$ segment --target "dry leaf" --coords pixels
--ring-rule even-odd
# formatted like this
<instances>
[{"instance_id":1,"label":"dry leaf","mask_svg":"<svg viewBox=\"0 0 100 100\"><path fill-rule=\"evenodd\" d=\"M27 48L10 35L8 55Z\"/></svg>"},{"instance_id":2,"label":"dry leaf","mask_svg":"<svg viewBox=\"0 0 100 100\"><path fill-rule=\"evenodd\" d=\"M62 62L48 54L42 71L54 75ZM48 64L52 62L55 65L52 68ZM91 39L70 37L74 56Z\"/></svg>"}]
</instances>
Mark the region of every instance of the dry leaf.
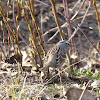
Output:
<instances>
[{"instance_id":1,"label":"dry leaf","mask_svg":"<svg viewBox=\"0 0 100 100\"><path fill-rule=\"evenodd\" d=\"M83 89L81 89L74 87L69 88L65 89L66 93L65 96L67 96L67 99L70 100L79 100L80 97L83 91ZM92 94L87 90L86 90L83 95L81 99L82 100L96 100Z\"/></svg>"}]
</instances>

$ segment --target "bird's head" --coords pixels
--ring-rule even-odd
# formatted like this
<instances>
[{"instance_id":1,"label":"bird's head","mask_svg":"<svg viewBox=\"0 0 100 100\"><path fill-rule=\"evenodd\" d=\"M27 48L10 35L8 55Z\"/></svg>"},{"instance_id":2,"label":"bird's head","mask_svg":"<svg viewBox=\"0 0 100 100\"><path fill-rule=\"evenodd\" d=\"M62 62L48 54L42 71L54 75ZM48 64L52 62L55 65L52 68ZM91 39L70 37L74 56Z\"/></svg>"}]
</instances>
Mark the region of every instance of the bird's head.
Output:
<instances>
[{"instance_id":1,"label":"bird's head","mask_svg":"<svg viewBox=\"0 0 100 100\"><path fill-rule=\"evenodd\" d=\"M61 48L64 48L66 51L68 49L70 45L71 45L69 41L62 40L58 42L57 45L58 46Z\"/></svg>"}]
</instances>

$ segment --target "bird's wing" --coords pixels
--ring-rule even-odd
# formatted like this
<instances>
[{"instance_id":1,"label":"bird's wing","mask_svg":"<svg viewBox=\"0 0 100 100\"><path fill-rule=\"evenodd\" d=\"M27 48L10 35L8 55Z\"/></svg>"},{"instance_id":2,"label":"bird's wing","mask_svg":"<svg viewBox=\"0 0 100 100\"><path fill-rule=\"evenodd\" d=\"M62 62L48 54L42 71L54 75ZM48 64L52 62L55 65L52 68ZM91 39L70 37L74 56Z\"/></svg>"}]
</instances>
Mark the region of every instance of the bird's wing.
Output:
<instances>
[{"instance_id":1,"label":"bird's wing","mask_svg":"<svg viewBox=\"0 0 100 100\"><path fill-rule=\"evenodd\" d=\"M59 66L63 64L65 60L66 56L66 54L64 50L62 49L58 49L57 54L56 61L56 65Z\"/></svg>"},{"instance_id":2,"label":"bird's wing","mask_svg":"<svg viewBox=\"0 0 100 100\"><path fill-rule=\"evenodd\" d=\"M55 57L57 52L59 48L56 46L52 48L51 48L48 52L44 60L44 68L46 66L53 65L54 62L55 64Z\"/></svg>"},{"instance_id":3,"label":"bird's wing","mask_svg":"<svg viewBox=\"0 0 100 100\"><path fill-rule=\"evenodd\" d=\"M52 48L47 52L47 54L45 58L45 62L47 62L49 58L50 57L55 55L59 48L56 46Z\"/></svg>"}]
</instances>

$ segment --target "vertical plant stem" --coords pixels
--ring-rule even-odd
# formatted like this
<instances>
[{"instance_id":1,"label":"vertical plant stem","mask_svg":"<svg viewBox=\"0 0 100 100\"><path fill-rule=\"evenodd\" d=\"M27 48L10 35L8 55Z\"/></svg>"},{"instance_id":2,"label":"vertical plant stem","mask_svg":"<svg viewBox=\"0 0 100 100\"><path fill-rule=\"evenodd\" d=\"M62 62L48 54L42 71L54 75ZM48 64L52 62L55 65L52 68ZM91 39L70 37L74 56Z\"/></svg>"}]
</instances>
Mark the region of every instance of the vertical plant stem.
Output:
<instances>
[{"instance_id":1,"label":"vertical plant stem","mask_svg":"<svg viewBox=\"0 0 100 100\"><path fill-rule=\"evenodd\" d=\"M17 30L17 34L16 43L18 47L17 54L19 50L20 55L21 54L18 42L19 40L19 11L20 7L19 4L19 0L17 0L17 15L16 19L17 27L16 25Z\"/></svg>"},{"instance_id":2,"label":"vertical plant stem","mask_svg":"<svg viewBox=\"0 0 100 100\"><path fill-rule=\"evenodd\" d=\"M93 1L93 5L95 9L96 13L96 17L98 24L99 34L100 36L100 22L99 13L96 5L96 1L94 0Z\"/></svg>"},{"instance_id":3,"label":"vertical plant stem","mask_svg":"<svg viewBox=\"0 0 100 100\"><path fill-rule=\"evenodd\" d=\"M8 58L10 55L10 34L8 37ZM8 32L9 32L9 31L8 30Z\"/></svg>"},{"instance_id":4,"label":"vertical plant stem","mask_svg":"<svg viewBox=\"0 0 100 100\"><path fill-rule=\"evenodd\" d=\"M29 5L30 3L30 8L33 15L34 16L35 16L34 7L34 0L30 0ZM35 29L36 31L35 26L35 24L33 19L32 19L33 31L32 30L35 41L36 44L36 34ZM34 51L34 57L37 65L37 57L35 49Z\"/></svg>"},{"instance_id":5,"label":"vertical plant stem","mask_svg":"<svg viewBox=\"0 0 100 100\"><path fill-rule=\"evenodd\" d=\"M0 13L4 20L7 24L11 31L14 37L17 38L15 36L15 32L13 32L13 30L7 20L2 11L1 6L0 8Z\"/></svg>"},{"instance_id":6,"label":"vertical plant stem","mask_svg":"<svg viewBox=\"0 0 100 100\"><path fill-rule=\"evenodd\" d=\"M71 37L72 33L72 30L71 26L70 17L68 5L68 1L67 0L63 0L64 7L65 15L67 23L67 28L69 37ZM72 65L72 60L68 51L67 56L67 57L69 61L69 65ZM74 74L74 72L73 67L75 66L71 66L71 73ZM75 46L75 42L73 38L72 37L71 41ZM72 47L72 51L74 48L75 47Z\"/></svg>"},{"instance_id":7,"label":"vertical plant stem","mask_svg":"<svg viewBox=\"0 0 100 100\"><path fill-rule=\"evenodd\" d=\"M38 48L37 48L35 39L32 33L32 31L30 25L29 19L25 9L23 5L22 6L24 10L25 19L28 25L30 33L31 33L31 37L32 37L35 49L40 59L41 65L42 66L43 66L41 57L39 53Z\"/></svg>"},{"instance_id":8,"label":"vertical plant stem","mask_svg":"<svg viewBox=\"0 0 100 100\"><path fill-rule=\"evenodd\" d=\"M9 39L11 41L13 49L14 49L14 55L15 53L15 49L12 37L11 38L11 34L6 22L4 21L5 24L9 35L8 41L9 43ZM8 43L9 44L8 47L8 57L9 55L10 49L9 51L10 47L10 44Z\"/></svg>"},{"instance_id":9,"label":"vertical plant stem","mask_svg":"<svg viewBox=\"0 0 100 100\"><path fill-rule=\"evenodd\" d=\"M82 44L81 39L81 37L79 33L78 35L80 46L80 50L83 52Z\"/></svg>"},{"instance_id":10,"label":"vertical plant stem","mask_svg":"<svg viewBox=\"0 0 100 100\"><path fill-rule=\"evenodd\" d=\"M7 20L9 16L9 5L10 1L8 0L7 5L7 9L8 7L7 12Z\"/></svg>"},{"instance_id":11,"label":"vertical plant stem","mask_svg":"<svg viewBox=\"0 0 100 100\"><path fill-rule=\"evenodd\" d=\"M35 14L34 13L34 0L30 0L30 2L31 6L30 4L31 11L34 17ZM36 38L35 25L34 20L32 18L33 30L33 35L35 39L36 42Z\"/></svg>"},{"instance_id":12,"label":"vertical plant stem","mask_svg":"<svg viewBox=\"0 0 100 100\"><path fill-rule=\"evenodd\" d=\"M37 30L40 41L40 45L43 51L45 57L46 54L43 43L40 30L36 22L35 16L33 14L30 6L27 8L29 8L31 15L33 23L34 22L36 30ZM28 0L28 1L29 1L30 0Z\"/></svg>"},{"instance_id":13,"label":"vertical plant stem","mask_svg":"<svg viewBox=\"0 0 100 100\"><path fill-rule=\"evenodd\" d=\"M4 29L2 21L1 22L1 26L3 33L3 42L5 49L6 55L7 57L7 51L5 41L5 36Z\"/></svg>"},{"instance_id":14,"label":"vertical plant stem","mask_svg":"<svg viewBox=\"0 0 100 100\"><path fill-rule=\"evenodd\" d=\"M65 17L67 22L67 26L69 38L72 36L73 32L72 31L70 19L70 15L68 5L68 1L67 0L63 0L64 7ZM73 44L72 50L74 50L74 48L76 52L75 42L73 37L71 40L71 41Z\"/></svg>"},{"instance_id":15,"label":"vertical plant stem","mask_svg":"<svg viewBox=\"0 0 100 100\"><path fill-rule=\"evenodd\" d=\"M65 38L60 25L57 14L55 6L55 4L54 0L50 0L52 6L52 10L55 18L55 21L57 25L58 29L60 33L61 39L64 40Z\"/></svg>"},{"instance_id":16,"label":"vertical plant stem","mask_svg":"<svg viewBox=\"0 0 100 100\"><path fill-rule=\"evenodd\" d=\"M2 54L3 52L3 54L6 59L6 56L0 44L0 49Z\"/></svg>"},{"instance_id":17,"label":"vertical plant stem","mask_svg":"<svg viewBox=\"0 0 100 100\"><path fill-rule=\"evenodd\" d=\"M16 20L17 24L17 44L18 42L18 31L19 27L18 29L19 21L18 23L19 19L19 4L18 0L17 1L17 16Z\"/></svg>"},{"instance_id":18,"label":"vertical plant stem","mask_svg":"<svg viewBox=\"0 0 100 100\"><path fill-rule=\"evenodd\" d=\"M38 33L41 45L40 43L40 45L42 48L44 55L45 57L46 54L43 43L40 31L35 19L32 17L33 21L34 19L36 29Z\"/></svg>"},{"instance_id":19,"label":"vertical plant stem","mask_svg":"<svg viewBox=\"0 0 100 100\"><path fill-rule=\"evenodd\" d=\"M16 36L16 32L14 31L13 30L7 20L2 11L1 5L0 7L0 13L3 18L4 21L7 27L9 27L8 31L10 28L10 30L13 35L15 39L16 40L17 40ZM15 42L17 45L19 47L18 45L19 44ZM10 39L11 39L11 38L10 37ZM12 42L13 42L13 41L12 40Z\"/></svg>"},{"instance_id":20,"label":"vertical plant stem","mask_svg":"<svg viewBox=\"0 0 100 100\"><path fill-rule=\"evenodd\" d=\"M64 8L65 15L67 23L68 35L71 36L72 34L72 30L70 20L69 10L68 5L68 1L66 0L65 1L63 0Z\"/></svg>"},{"instance_id":21,"label":"vertical plant stem","mask_svg":"<svg viewBox=\"0 0 100 100\"><path fill-rule=\"evenodd\" d=\"M15 27L16 27L15 15L15 0L13 0L13 19Z\"/></svg>"},{"instance_id":22,"label":"vertical plant stem","mask_svg":"<svg viewBox=\"0 0 100 100\"><path fill-rule=\"evenodd\" d=\"M14 54L15 52L15 50L12 38L11 39L10 31L11 29L11 31L13 35L14 36L15 36L13 31L7 20L2 11L2 7L0 5L0 13L3 18L5 24L8 31L9 37L8 41L9 43L9 40L11 40L12 46L14 50ZM8 43L8 57L9 55L10 49L9 51L10 47L10 44ZM10 27L10 30L9 29Z\"/></svg>"}]
</instances>

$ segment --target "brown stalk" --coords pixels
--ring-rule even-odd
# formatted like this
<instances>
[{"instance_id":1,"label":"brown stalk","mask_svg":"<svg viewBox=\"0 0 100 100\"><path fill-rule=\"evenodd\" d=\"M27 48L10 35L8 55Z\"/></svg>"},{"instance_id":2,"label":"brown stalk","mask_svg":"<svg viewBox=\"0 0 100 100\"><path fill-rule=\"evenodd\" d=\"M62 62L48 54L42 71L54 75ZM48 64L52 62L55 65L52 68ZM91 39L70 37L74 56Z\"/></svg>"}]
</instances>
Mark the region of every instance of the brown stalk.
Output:
<instances>
[{"instance_id":1,"label":"brown stalk","mask_svg":"<svg viewBox=\"0 0 100 100\"><path fill-rule=\"evenodd\" d=\"M8 58L10 55L10 34L8 37ZM15 52L14 51L14 53L15 53Z\"/></svg>"},{"instance_id":2,"label":"brown stalk","mask_svg":"<svg viewBox=\"0 0 100 100\"><path fill-rule=\"evenodd\" d=\"M9 37L8 41L9 43L9 38L11 40L12 46L14 50L14 54L15 52L15 50L12 38L11 39L10 31L11 29L11 31L14 36L13 31L7 20L2 11L2 7L0 5L0 13L3 18L5 24L8 31ZM8 57L9 55L10 49L10 45L8 42ZM9 29L10 27L10 30Z\"/></svg>"},{"instance_id":3,"label":"brown stalk","mask_svg":"<svg viewBox=\"0 0 100 100\"><path fill-rule=\"evenodd\" d=\"M67 0L63 0L64 7L64 11L67 23L68 34L70 38L71 34L72 36L72 30L70 21L70 17L69 13L68 4Z\"/></svg>"},{"instance_id":4,"label":"brown stalk","mask_svg":"<svg viewBox=\"0 0 100 100\"><path fill-rule=\"evenodd\" d=\"M10 34L8 37L8 58L10 54ZM7 5L7 9L8 7L7 12L7 20L9 16L9 5L10 1L8 0ZM6 27L7 27L7 26L6 25ZM7 28L7 30L8 30L8 29ZM8 32L9 34L9 31Z\"/></svg>"},{"instance_id":5,"label":"brown stalk","mask_svg":"<svg viewBox=\"0 0 100 100\"><path fill-rule=\"evenodd\" d=\"M4 20L5 24L9 31L9 28L10 28L11 31L13 35L16 40L16 33L15 32L13 32L13 30L7 20L2 11L2 8L0 7L0 13L2 16ZM12 39L10 38L11 42L13 43ZM7 32L10 34L10 31ZM14 45L12 44L14 49ZM8 28L8 27L10 27ZM11 37L11 36L10 37ZM18 45L18 44L17 45ZM15 50L15 49L14 50Z\"/></svg>"},{"instance_id":6,"label":"brown stalk","mask_svg":"<svg viewBox=\"0 0 100 100\"><path fill-rule=\"evenodd\" d=\"M33 15L35 15L34 12L34 0L30 0L29 5ZM36 34L35 29L36 31L35 27L35 24L33 19L32 19L33 31L32 30L35 41L36 43ZM34 49L34 58L36 62L37 65L37 60L36 51Z\"/></svg>"},{"instance_id":7,"label":"brown stalk","mask_svg":"<svg viewBox=\"0 0 100 100\"><path fill-rule=\"evenodd\" d=\"M6 59L6 56L0 44L0 49L2 54L3 52L3 54Z\"/></svg>"},{"instance_id":8,"label":"brown stalk","mask_svg":"<svg viewBox=\"0 0 100 100\"><path fill-rule=\"evenodd\" d=\"M12 46L14 50L14 53L15 53L15 47L14 47L13 39L11 37L10 31L7 25L7 23L4 21L5 24L9 35L8 43L9 42L9 40L11 41L12 44ZM8 45L8 56L9 56L9 52L11 51L9 49L10 49L10 45ZM9 43L8 44L9 44Z\"/></svg>"},{"instance_id":9,"label":"brown stalk","mask_svg":"<svg viewBox=\"0 0 100 100\"><path fill-rule=\"evenodd\" d=\"M82 92L78 100L82 100L82 98L86 90L86 89L92 80L89 80Z\"/></svg>"},{"instance_id":10,"label":"brown stalk","mask_svg":"<svg viewBox=\"0 0 100 100\"><path fill-rule=\"evenodd\" d=\"M4 28L2 23L1 21L1 26L3 33L3 42L5 49L6 55L7 57L7 51L6 47L5 40Z\"/></svg>"},{"instance_id":11,"label":"brown stalk","mask_svg":"<svg viewBox=\"0 0 100 100\"><path fill-rule=\"evenodd\" d=\"M70 17L68 5L68 1L67 0L63 0L64 8L65 16L67 24L67 28L69 37L71 37L72 33L71 22L70 21ZM69 61L69 65L72 65L72 60L68 51L67 56L67 57ZM74 66L71 66L71 73L74 74L74 69L73 71ZM73 38L72 37L71 41L73 44L74 46L75 44L75 42ZM73 52L74 51L74 47L72 47ZM75 49L75 51L76 51L76 50Z\"/></svg>"},{"instance_id":12,"label":"brown stalk","mask_svg":"<svg viewBox=\"0 0 100 100\"><path fill-rule=\"evenodd\" d=\"M68 5L68 1L67 0L63 0L64 7L65 17L66 19L68 32L69 38L72 36L73 32L72 31L70 19L70 15ZM73 44L72 50L74 51L76 51L76 48L74 38L72 38L71 41ZM75 50L74 49L75 47Z\"/></svg>"},{"instance_id":13,"label":"brown stalk","mask_svg":"<svg viewBox=\"0 0 100 100\"><path fill-rule=\"evenodd\" d=\"M61 39L64 40L65 38L65 37L62 31L58 18L56 10L55 4L54 0L50 0L52 6L52 10L55 18L55 21L57 25L58 29L60 33Z\"/></svg>"},{"instance_id":14,"label":"brown stalk","mask_svg":"<svg viewBox=\"0 0 100 100\"><path fill-rule=\"evenodd\" d=\"M100 21L99 14L98 10L96 6L96 2L97 1L93 0L93 5L95 9L96 13L96 18L98 23L99 33L100 35Z\"/></svg>"},{"instance_id":15,"label":"brown stalk","mask_svg":"<svg viewBox=\"0 0 100 100\"><path fill-rule=\"evenodd\" d=\"M21 54L18 42L19 40L19 34L18 29L19 31L19 25L18 27L19 23L19 12L20 6L19 5L19 1L17 0L17 15L16 19L17 27L16 25L17 33L16 44L17 44L20 55ZM18 51L17 52L18 54Z\"/></svg>"},{"instance_id":16,"label":"brown stalk","mask_svg":"<svg viewBox=\"0 0 100 100\"><path fill-rule=\"evenodd\" d=\"M91 4L94 8L96 12L96 18L98 23L99 33L100 35L100 19L98 9L96 5L96 1L94 0L93 0L93 4L91 1L91 0L87 0L90 2L91 2Z\"/></svg>"},{"instance_id":17,"label":"brown stalk","mask_svg":"<svg viewBox=\"0 0 100 100\"><path fill-rule=\"evenodd\" d=\"M34 17L34 0L30 0L30 2L28 1L31 11ZM35 39L36 42L36 38L35 25L34 20L32 19L33 31L33 35Z\"/></svg>"},{"instance_id":18,"label":"brown stalk","mask_svg":"<svg viewBox=\"0 0 100 100\"><path fill-rule=\"evenodd\" d=\"M7 27L8 27L8 31L10 28L10 30L8 33L11 31L11 32L13 35L16 41L15 43L17 44L18 48L19 49L18 40L17 42L18 38L17 39L16 36L16 32L13 32L13 30L10 25L5 16L3 13L1 6L0 8L0 13L2 16ZM13 43L13 41L12 41L10 36L11 43ZM13 46L14 48L14 45L12 44ZM18 37L18 33L17 36ZM21 50L19 50L19 51L20 51Z\"/></svg>"},{"instance_id":19,"label":"brown stalk","mask_svg":"<svg viewBox=\"0 0 100 100\"><path fill-rule=\"evenodd\" d=\"M1 12L0 13L4 19L4 20L7 24L11 31L14 37L16 38L15 33L14 34L13 30L7 20L3 13L1 7L0 10Z\"/></svg>"},{"instance_id":20,"label":"brown stalk","mask_svg":"<svg viewBox=\"0 0 100 100\"><path fill-rule=\"evenodd\" d=\"M29 30L31 34L33 42L34 42L34 46L37 53L40 59L41 65L43 66L41 57L39 53L38 49L36 45L36 42L31 29L30 26L30 24L28 16L25 9L23 5L22 6L24 10L25 19L29 27Z\"/></svg>"},{"instance_id":21,"label":"brown stalk","mask_svg":"<svg viewBox=\"0 0 100 100\"><path fill-rule=\"evenodd\" d=\"M17 44L18 42L18 27L19 21L18 23L19 19L19 4L18 0L17 1L17 16L16 20L17 24Z\"/></svg>"},{"instance_id":22,"label":"brown stalk","mask_svg":"<svg viewBox=\"0 0 100 100\"><path fill-rule=\"evenodd\" d=\"M38 26L36 22L36 20L34 16L30 7L29 5L28 9L29 8L31 14L32 20L33 22L34 20L35 27L38 33L41 45L40 45L43 51L45 57L46 54L43 43L41 35L41 33Z\"/></svg>"}]
</instances>

